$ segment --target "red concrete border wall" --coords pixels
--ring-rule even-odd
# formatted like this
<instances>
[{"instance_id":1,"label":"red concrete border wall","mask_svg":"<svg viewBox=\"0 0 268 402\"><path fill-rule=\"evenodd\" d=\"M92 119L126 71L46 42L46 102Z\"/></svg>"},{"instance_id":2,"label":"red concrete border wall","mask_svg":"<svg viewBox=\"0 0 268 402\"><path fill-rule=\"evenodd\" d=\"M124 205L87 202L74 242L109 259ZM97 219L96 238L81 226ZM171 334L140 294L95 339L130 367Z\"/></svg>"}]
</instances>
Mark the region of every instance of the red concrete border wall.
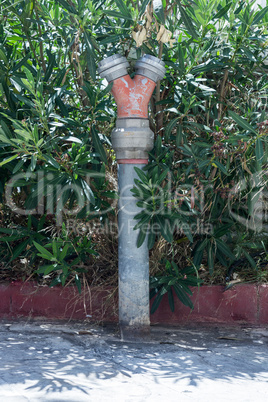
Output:
<instances>
[{"instance_id":1,"label":"red concrete border wall","mask_svg":"<svg viewBox=\"0 0 268 402\"><path fill-rule=\"evenodd\" d=\"M117 294L115 290L94 288L84 290L80 296L75 287L62 288L58 287L50 288L46 286L40 286L30 282L15 282L10 284L0 284L0 318L10 318L33 317L64 320L70 319L81 320L88 318L93 321L116 322L118 318L117 311ZM151 317L151 324L166 324L174 325L189 322L203 322L233 324L237 323L260 324L268 324L268 285L244 284L223 292L224 286L204 286L199 289L193 288L193 295L192 299L195 307L193 312L175 297L175 311L172 313L169 307L167 295L165 295L157 311Z\"/></svg>"},{"instance_id":2,"label":"red concrete border wall","mask_svg":"<svg viewBox=\"0 0 268 402\"><path fill-rule=\"evenodd\" d=\"M193 289L193 295L192 299L194 304L194 310L191 310L185 306L177 299L175 301L175 310L173 314L170 310L167 295L165 295L161 308L156 311L152 318L152 322L156 322L168 324L172 324L190 322L199 322L230 323L249 323L256 324L260 323L260 312L263 308L260 304L259 287L255 285L240 285L224 292L224 286L204 286L199 289ZM264 292L266 299L263 297L263 301L265 300L268 306L268 287ZM268 322L268 313L262 322Z\"/></svg>"},{"instance_id":3,"label":"red concrete border wall","mask_svg":"<svg viewBox=\"0 0 268 402\"><path fill-rule=\"evenodd\" d=\"M89 318L95 321L101 320L109 322L117 320L116 308L117 302L117 298L113 289L89 289L79 294L76 287L68 287L64 288L60 287L49 288L48 286L38 286L37 284L28 282L24 283L20 282L16 282L9 284L0 284L0 318L38 317L63 320L70 319L78 320Z\"/></svg>"}]
</instances>

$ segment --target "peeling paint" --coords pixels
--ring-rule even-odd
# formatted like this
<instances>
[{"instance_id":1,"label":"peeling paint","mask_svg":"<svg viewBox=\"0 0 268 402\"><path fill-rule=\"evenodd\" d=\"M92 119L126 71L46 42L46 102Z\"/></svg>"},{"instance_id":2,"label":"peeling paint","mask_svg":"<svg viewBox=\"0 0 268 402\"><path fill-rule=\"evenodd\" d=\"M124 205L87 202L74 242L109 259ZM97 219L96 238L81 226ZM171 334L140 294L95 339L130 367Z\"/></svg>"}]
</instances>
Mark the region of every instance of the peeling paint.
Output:
<instances>
[{"instance_id":1,"label":"peeling paint","mask_svg":"<svg viewBox=\"0 0 268 402\"><path fill-rule=\"evenodd\" d=\"M142 80L142 84L145 85L147 84L148 80L149 79L145 78Z\"/></svg>"},{"instance_id":2,"label":"peeling paint","mask_svg":"<svg viewBox=\"0 0 268 402\"><path fill-rule=\"evenodd\" d=\"M129 87L128 83L124 78L123 76L121 79L124 84L125 84L127 88Z\"/></svg>"},{"instance_id":3,"label":"peeling paint","mask_svg":"<svg viewBox=\"0 0 268 402\"><path fill-rule=\"evenodd\" d=\"M135 117L144 118L148 118L148 105L156 83L145 77L140 75L136 75L134 79L132 80L129 75L125 76L115 80L113 84L112 92L118 107L118 118Z\"/></svg>"}]
</instances>

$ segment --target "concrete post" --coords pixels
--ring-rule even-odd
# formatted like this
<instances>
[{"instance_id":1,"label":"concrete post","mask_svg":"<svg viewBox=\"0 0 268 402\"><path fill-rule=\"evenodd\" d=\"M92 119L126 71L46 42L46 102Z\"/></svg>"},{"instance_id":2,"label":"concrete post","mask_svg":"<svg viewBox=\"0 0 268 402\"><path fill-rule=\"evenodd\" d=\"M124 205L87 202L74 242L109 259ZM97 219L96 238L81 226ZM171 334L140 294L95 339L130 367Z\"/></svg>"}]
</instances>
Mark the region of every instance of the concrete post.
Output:
<instances>
[{"instance_id":1,"label":"concrete post","mask_svg":"<svg viewBox=\"0 0 268 402\"><path fill-rule=\"evenodd\" d=\"M149 127L148 112L148 103L158 80L163 78L165 71L164 64L161 60L149 55L143 56L136 64L137 73L133 81L127 73L128 62L125 57L115 55L105 59L99 63L99 69L100 76L106 78L109 82L113 82L112 92L117 104L117 118L116 127L112 133L112 143L115 150L118 164L119 208L118 216L119 242L119 319L122 340L129 340L148 336L150 332L149 297L149 254L146 241L141 247L137 248L138 231L132 230L137 222L134 218L141 210L136 204L136 200L130 191L134 184L134 179L137 178L134 166L141 168L148 163L148 152L153 148L154 136Z\"/></svg>"},{"instance_id":2,"label":"concrete post","mask_svg":"<svg viewBox=\"0 0 268 402\"><path fill-rule=\"evenodd\" d=\"M119 294L119 321L122 339L126 339L139 338L148 336L150 332L149 303L149 255L146 241L139 249L136 245L139 231L134 231L133 229L137 222L133 217L140 212L140 208L136 204L136 200L130 190L133 187L134 179L138 177L133 167L143 168L144 164L118 164L118 183L120 195L119 204L118 223L119 237L118 242Z\"/></svg>"}]
</instances>

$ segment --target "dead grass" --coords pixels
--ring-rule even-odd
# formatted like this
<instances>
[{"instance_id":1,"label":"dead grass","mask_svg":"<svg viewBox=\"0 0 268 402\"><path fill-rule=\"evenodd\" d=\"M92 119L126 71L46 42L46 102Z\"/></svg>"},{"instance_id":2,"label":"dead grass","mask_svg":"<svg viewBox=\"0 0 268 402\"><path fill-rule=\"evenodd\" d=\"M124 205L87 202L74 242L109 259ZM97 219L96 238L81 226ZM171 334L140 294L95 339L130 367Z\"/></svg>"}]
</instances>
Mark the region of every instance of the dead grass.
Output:
<instances>
[{"instance_id":1,"label":"dead grass","mask_svg":"<svg viewBox=\"0 0 268 402\"><path fill-rule=\"evenodd\" d=\"M99 287L112 288L117 292L118 280L118 255L117 251L118 247L117 234L115 229L113 234L108 231L98 232L93 230L91 237L98 255L95 257L89 257L88 261L81 266L86 270L83 276L83 284L88 287ZM173 244L170 244L161 237L150 252L150 276L155 276L165 272L164 259L173 260L181 268L191 264L191 260L192 246L186 237L177 236L174 240ZM34 272L37 268L38 262L37 260L36 265L30 264L28 258L19 258L10 263L3 263L4 254L2 252L2 260L0 263L0 281L5 282L10 282L20 280L37 279L43 284L49 284L52 278L38 278ZM236 277L243 282L255 282L268 283L268 265L262 264L256 270L244 263L244 266L237 267L234 272ZM205 285L226 285L227 268L217 263L214 268L214 272L210 275L207 266L203 264L199 270L198 274ZM113 216L113 228L116 229L116 216ZM69 283L74 284L74 279L71 277ZM3 251L3 242L1 245Z\"/></svg>"}]
</instances>

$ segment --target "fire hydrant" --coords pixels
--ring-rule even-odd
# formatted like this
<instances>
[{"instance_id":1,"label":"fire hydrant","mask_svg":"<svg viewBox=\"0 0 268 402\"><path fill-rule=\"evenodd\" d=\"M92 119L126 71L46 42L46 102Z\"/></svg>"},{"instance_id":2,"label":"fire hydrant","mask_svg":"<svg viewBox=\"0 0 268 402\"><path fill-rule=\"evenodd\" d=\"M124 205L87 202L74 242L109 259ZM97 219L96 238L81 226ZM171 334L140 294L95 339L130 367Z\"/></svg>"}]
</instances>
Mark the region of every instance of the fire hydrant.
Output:
<instances>
[{"instance_id":1,"label":"fire hydrant","mask_svg":"<svg viewBox=\"0 0 268 402\"><path fill-rule=\"evenodd\" d=\"M111 138L113 147L116 153L118 168L119 205L118 220L119 298L119 322L122 340L147 337L150 333L149 288L149 253L146 241L140 248L137 248L138 231L133 230L137 222L134 218L141 210L136 204L136 200L130 191L134 184L134 179L138 177L133 167L143 168L148 162L148 153L154 146L154 133L149 129L148 110L148 105L157 81L163 78L165 74L164 63L156 57L149 55L145 55L135 64L136 74L132 80L126 71L129 65L125 57L117 54L103 60L99 63L98 70L101 77L106 78L108 82L113 82L112 92L117 104L117 116L116 127L112 132Z\"/></svg>"}]
</instances>

